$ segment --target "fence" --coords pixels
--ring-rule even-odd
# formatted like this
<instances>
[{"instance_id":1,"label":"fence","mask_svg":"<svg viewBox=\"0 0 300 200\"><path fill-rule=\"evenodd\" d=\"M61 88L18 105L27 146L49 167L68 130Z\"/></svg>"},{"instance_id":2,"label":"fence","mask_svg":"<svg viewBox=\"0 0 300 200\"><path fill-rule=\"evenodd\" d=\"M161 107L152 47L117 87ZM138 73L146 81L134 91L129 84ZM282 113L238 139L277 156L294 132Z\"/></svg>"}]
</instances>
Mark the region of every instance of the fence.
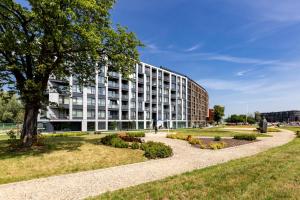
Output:
<instances>
[{"instance_id":1,"label":"fence","mask_svg":"<svg viewBox=\"0 0 300 200\"><path fill-rule=\"evenodd\" d=\"M0 130L7 130L17 128L17 124L13 123L0 123Z\"/></svg>"}]
</instances>

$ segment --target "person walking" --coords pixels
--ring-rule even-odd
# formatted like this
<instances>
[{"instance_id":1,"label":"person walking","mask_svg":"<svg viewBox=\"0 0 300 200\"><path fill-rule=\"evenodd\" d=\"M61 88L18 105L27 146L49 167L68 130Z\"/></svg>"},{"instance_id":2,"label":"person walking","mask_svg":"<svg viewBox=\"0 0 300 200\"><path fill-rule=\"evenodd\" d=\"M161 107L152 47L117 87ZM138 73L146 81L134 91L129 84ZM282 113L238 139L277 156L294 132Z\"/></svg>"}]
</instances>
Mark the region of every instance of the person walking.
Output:
<instances>
[{"instance_id":1,"label":"person walking","mask_svg":"<svg viewBox=\"0 0 300 200\"><path fill-rule=\"evenodd\" d=\"M155 134L157 134L158 130L157 126L155 126Z\"/></svg>"}]
</instances>

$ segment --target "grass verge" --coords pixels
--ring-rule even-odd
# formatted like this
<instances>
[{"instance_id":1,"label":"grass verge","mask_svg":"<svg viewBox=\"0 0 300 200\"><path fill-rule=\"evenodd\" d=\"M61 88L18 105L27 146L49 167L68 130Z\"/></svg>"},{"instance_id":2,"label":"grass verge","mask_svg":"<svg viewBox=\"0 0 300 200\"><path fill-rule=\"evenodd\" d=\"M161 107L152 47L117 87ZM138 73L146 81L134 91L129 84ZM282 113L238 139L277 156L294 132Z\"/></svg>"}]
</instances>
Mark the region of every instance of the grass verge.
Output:
<instances>
[{"instance_id":1,"label":"grass verge","mask_svg":"<svg viewBox=\"0 0 300 200\"><path fill-rule=\"evenodd\" d=\"M174 199L223 199L227 200L236 199L254 199L258 200L267 199L299 199L300 193L300 139L296 139L286 145L272 149L254 156L237 160L200 170L196 170L192 172L172 177L159 181L149 183L105 194L101 196L93 198L94 200L103 199Z\"/></svg>"},{"instance_id":2,"label":"grass verge","mask_svg":"<svg viewBox=\"0 0 300 200\"><path fill-rule=\"evenodd\" d=\"M1 136L0 141L0 184L26 180L54 175L104 168L120 165L145 161L146 159L143 155L143 151L139 150L123 149L118 149L96 144L102 136L98 135L86 135L82 136L56 137L45 137L46 146L41 148L35 148L29 151L23 152L12 152L8 151L7 136Z\"/></svg>"}]
</instances>

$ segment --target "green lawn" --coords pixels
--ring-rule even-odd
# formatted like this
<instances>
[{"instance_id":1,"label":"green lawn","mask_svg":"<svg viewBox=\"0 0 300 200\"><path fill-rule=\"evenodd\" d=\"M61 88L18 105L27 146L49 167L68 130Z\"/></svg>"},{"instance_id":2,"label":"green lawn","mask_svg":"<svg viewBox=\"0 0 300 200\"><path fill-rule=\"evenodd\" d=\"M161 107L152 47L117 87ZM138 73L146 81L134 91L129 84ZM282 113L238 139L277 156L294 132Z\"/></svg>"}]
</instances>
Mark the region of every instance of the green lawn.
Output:
<instances>
[{"instance_id":1,"label":"green lawn","mask_svg":"<svg viewBox=\"0 0 300 200\"><path fill-rule=\"evenodd\" d=\"M217 128L201 129L195 128L197 129L179 129L170 131L170 133L177 133L189 135L196 136L208 136L212 137L216 136L227 137L233 137L233 136L241 133L246 134L251 134L256 133L255 131L243 130L226 130L222 128ZM269 135L263 134L257 134L258 137L270 137Z\"/></svg>"},{"instance_id":2,"label":"green lawn","mask_svg":"<svg viewBox=\"0 0 300 200\"><path fill-rule=\"evenodd\" d=\"M296 131L300 131L300 127L288 126L284 127L280 127L280 128L290 130L296 132Z\"/></svg>"},{"instance_id":3,"label":"green lawn","mask_svg":"<svg viewBox=\"0 0 300 200\"><path fill-rule=\"evenodd\" d=\"M0 184L32 179L35 178L45 177L53 175L63 174L109 167L145 161L147 159L143 156L144 152L140 150L123 149L119 149L97 144L95 143L100 140L101 135L70 136L68 137L47 137L45 141L47 146L40 148L36 147L29 151L23 152L9 152L7 146L8 146L7 141L8 137L4 135L0 135Z\"/></svg>"},{"instance_id":4,"label":"green lawn","mask_svg":"<svg viewBox=\"0 0 300 200\"><path fill-rule=\"evenodd\" d=\"M143 199L198 199L220 199L224 200L241 199L266 200L285 199L289 199L293 200L300 199L300 138L298 138L288 144L259 154L254 156L237 160L200 170L196 170L192 172L172 177L159 181L149 183L105 194L101 196L92 199L134 199L138 200Z\"/></svg>"}]
</instances>

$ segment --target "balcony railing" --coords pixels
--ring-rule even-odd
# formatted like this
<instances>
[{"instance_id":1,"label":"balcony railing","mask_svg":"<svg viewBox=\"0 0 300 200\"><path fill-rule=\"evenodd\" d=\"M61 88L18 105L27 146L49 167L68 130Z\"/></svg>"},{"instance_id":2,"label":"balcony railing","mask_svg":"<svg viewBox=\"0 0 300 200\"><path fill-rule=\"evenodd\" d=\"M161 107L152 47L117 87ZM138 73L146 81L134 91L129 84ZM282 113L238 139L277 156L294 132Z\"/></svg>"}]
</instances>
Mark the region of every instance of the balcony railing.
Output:
<instances>
[{"instance_id":1,"label":"balcony railing","mask_svg":"<svg viewBox=\"0 0 300 200\"><path fill-rule=\"evenodd\" d=\"M111 98L119 98L119 94L108 94L108 97Z\"/></svg>"},{"instance_id":2,"label":"balcony railing","mask_svg":"<svg viewBox=\"0 0 300 200\"><path fill-rule=\"evenodd\" d=\"M108 107L110 109L119 109L119 105L113 105L109 104Z\"/></svg>"},{"instance_id":3,"label":"balcony railing","mask_svg":"<svg viewBox=\"0 0 300 200\"><path fill-rule=\"evenodd\" d=\"M115 82L108 82L108 86L110 87L119 88L119 84Z\"/></svg>"},{"instance_id":4,"label":"balcony railing","mask_svg":"<svg viewBox=\"0 0 300 200\"><path fill-rule=\"evenodd\" d=\"M140 83L144 83L144 79L142 78L138 78L138 82Z\"/></svg>"},{"instance_id":5,"label":"balcony railing","mask_svg":"<svg viewBox=\"0 0 300 200\"><path fill-rule=\"evenodd\" d=\"M119 118L119 116L117 115L110 115L109 114L108 119L113 120L118 120Z\"/></svg>"},{"instance_id":6,"label":"balcony railing","mask_svg":"<svg viewBox=\"0 0 300 200\"><path fill-rule=\"evenodd\" d=\"M129 86L127 85L122 85L122 89L125 90L129 90Z\"/></svg>"}]
</instances>

